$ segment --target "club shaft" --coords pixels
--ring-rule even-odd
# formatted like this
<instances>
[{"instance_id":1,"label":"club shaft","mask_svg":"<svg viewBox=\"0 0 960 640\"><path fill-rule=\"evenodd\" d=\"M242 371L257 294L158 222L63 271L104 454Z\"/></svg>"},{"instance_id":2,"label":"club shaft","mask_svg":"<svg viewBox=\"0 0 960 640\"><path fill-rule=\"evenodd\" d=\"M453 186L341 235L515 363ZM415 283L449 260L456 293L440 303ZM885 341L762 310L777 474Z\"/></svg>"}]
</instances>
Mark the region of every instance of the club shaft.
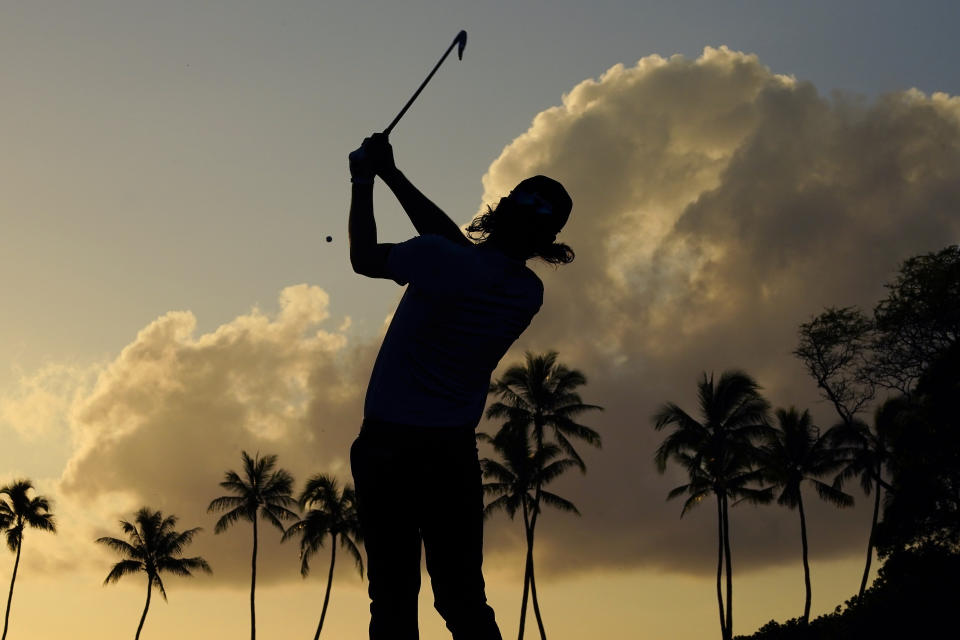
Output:
<instances>
[{"instance_id":1,"label":"club shaft","mask_svg":"<svg viewBox=\"0 0 960 640\"><path fill-rule=\"evenodd\" d=\"M400 120L445 60L453 49L458 43L458 38L451 44L437 63L413 95L407 102L398 114L383 132L385 135L389 135L395 126Z\"/></svg>"}]
</instances>

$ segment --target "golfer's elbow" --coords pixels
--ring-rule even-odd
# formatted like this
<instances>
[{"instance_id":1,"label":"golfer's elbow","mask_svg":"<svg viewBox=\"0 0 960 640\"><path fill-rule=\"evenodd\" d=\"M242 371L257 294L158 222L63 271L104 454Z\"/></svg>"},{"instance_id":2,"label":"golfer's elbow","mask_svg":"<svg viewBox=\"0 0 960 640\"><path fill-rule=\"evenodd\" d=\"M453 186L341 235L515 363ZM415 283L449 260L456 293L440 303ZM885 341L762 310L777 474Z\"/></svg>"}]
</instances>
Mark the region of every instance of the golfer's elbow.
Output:
<instances>
[{"instance_id":1,"label":"golfer's elbow","mask_svg":"<svg viewBox=\"0 0 960 640\"><path fill-rule=\"evenodd\" d=\"M373 278L387 278L387 257L392 244L374 244L369 246L359 245L351 245L350 256L351 265L355 273Z\"/></svg>"},{"instance_id":2,"label":"golfer's elbow","mask_svg":"<svg viewBox=\"0 0 960 640\"><path fill-rule=\"evenodd\" d=\"M353 271L358 274L370 277L371 263L367 254L351 247L350 254L350 260Z\"/></svg>"}]
</instances>

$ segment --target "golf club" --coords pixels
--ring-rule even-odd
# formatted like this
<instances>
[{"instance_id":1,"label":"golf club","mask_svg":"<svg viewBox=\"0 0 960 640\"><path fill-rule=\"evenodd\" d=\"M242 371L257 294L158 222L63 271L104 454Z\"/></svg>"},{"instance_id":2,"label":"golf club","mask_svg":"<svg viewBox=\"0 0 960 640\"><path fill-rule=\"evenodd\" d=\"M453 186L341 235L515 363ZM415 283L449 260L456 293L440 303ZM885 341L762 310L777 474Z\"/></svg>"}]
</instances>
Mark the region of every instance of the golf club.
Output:
<instances>
[{"instance_id":1,"label":"golf club","mask_svg":"<svg viewBox=\"0 0 960 640\"><path fill-rule=\"evenodd\" d=\"M407 111L411 105L421 92L450 53L455 45L458 45L458 58L462 60L463 52L466 44L467 34L465 30L461 30L457 35L454 40L420 86L398 114L383 132L383 134L388 136L399 121Z\"/></svg>"}]
</instances>

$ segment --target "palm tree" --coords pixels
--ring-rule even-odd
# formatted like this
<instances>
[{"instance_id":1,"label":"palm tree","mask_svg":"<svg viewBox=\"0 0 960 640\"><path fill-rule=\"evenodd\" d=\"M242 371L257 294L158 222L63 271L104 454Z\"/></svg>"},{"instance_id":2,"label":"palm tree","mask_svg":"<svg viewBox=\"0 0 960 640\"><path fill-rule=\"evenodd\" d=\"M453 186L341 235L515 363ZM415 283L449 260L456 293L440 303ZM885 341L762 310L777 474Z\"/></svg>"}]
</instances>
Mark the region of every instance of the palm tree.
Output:
<instances>
[{"instance_id":1,"label":"palm tree","mask_svg":"<svg viewBox=\"0 0 960 640\"><path fill-rule=\"evenodd\" d=\"M310 572L309 558L321 548L329 534L331 545L331 557L326 589L319 623L313 640L319 639L329 600L335 563L338 538L341 546L353 557L362 578L363 562L357 543L361 538L359 518L357 513L355 491L349 484L341 491L336 479L323 473L310 478L298 501L301 509L305 511L305 516L289 527L283 535L283 541L296 535L300 535L301 576L306 577Z\"/></svg>"},{"instance_id":2,"label":"palm tree","mask_svg":"<svg viewBox=\"0 0 960 640\"><path fill-rule=\"evenodd\" d=\"M830 430L834 445L845 459L845 465L834 483L840 488L847 479L858 477L863 491L868 497L875 489L874 502L865 567L862 577L858 597L862 597L866 588L870 571L875 544L879 518L882 489L890 490L890 485L883 480L883 471L891 455L889 441L896 417L903 401L902 398L892 398L876 409L873 428L858 419L838 424Z\"/></svg>"},{"instance_id":3,"label":"palm tree","mask_svg":"<svg viewBox=\"0 0 960 640\"><path fill-rule=\"evenodd\" d=\"M181 532L175 530L177 519L174 515L164 517L161 511L152 511L147 507L143 507L135 515L133 523L123 520L119 521L127 540L110 537L97 538L96 542L106 545L125 558L115 564L104 581L104 585L118 581L122 576L144 572L147 577L147 593L145 606L134 639L139 639L150 604L152 588L157 587L166 602L167 597L160 573L165 572L189 578L196 569L212 574L210 566L202 557L180 558L184 549L202 529L198 527Z\"/></svg>"},{"instance_id":4,"label":"palm tree","mask_svg":"<svg viewBox=\"0 0 960 640\"><path fill-rule=\"evenodd\" d=\"M542 503L560 510L580 515L574 504L543 488L570 468L579 467L578 460L561 457L562 451L557 445L548 443L539 448L531 447L527 430L504 428L494 437L478 432L478 439L490 443L503 462L485 458L480 461L484 477L493 480L483 485L484 493L496 497L484 507L484 519L488 518L493 512L503 509L512 520L518 511L522 512L526 545L523 595L518 638L523 640L528 593L532 592L534 609L542 639L546 637L536 595L533 555L535 525Z\"/></svg>"},{"instance_id":5,"label":"palm tree","mask_svg":"<svg viewBox=\"0 0 960 640\"><path fill-rule=\"evenodd\" d=\"M792 406L789 410L777 409L775 413L777 420L776 427L768 432L766 442L761 450L761 456L765 480L773 483L773 489L780 491L776 503L799 511L805 587L805 601L802 622L808 623L811 603L811 587L805 514L802 499L801 485L805 482L813 485L821 498L839 507L847 507L853 505L853 498L839 489L817 479L823 475L838 471L845 463L841 451L832 446L833 435L830 431L821 435L806 409L801 413Z\"/></svg>"},{"instance_id":6,"label":"palm tree","mask_svg":"<svg viewBox=\"0 0 960 640\"><path fill-rule=\"evenodd\" d=\"M48 499L42 496L28 497L28 492L33 489L32 481L25 479L20 479L0 489L0 526L5 532L7 544L11 551L17 553L12 575L6 608L2 639L6 640L12 599L21 553L24 529L28 527L56 533L54 517L51 513Z\"/></svg>"},{"instance_id":7,"label":"palm tree","mask_svg":"<svg viewBox=\"0 0 960 640\"><path fill-rule=\"evenodd\" d=\"M753 442L766 432L769 403L759 394L759 385L746 373L734 370L723 372L716 383L704 373L698 385L699 408L702 417L699 422L671 401L665 404L653 415L653 426L658 431L668 426L675 427L657 449L655 459L658 470L663 473L669 460L674 460L686 470L691 481L668 492L668 500L683 494L689 495L683 506L681 516L712 493L716 497L718 520L717 594L723 640L732 639L732 571L729 538L729 503L732 498L735 504L744 501L761 504L772 499L772 490L749 487L762 478L756 467L757 451ZM726 611L721 583L724 570L726 574Z\"/></svg>"},{"instance_id":8,"label":"palm tree","mask_svg":"<svg viewBox=\"0 0 960 640\"><path fill-rule=\"evenodd\" d=\"M580 439L595 447L601 447L601 437L595 430L576 422L575 418L586 411L603 410L598 406L584 403L575 389L587 383L584 373L557 363L558 352L552 351L539 355L526 352L524 364L512 366L498 379L491 384L489 393L500 398L489 406L486 413L487 419L506 418L504 429L531 431L535 450L541 450L545 445L548 426L556 444L562 452L571 458L583 473L587 468L570 439ZM542 492L537 484L534 488L534 501L529 524L531 537L536 524ZM536 594L535 582L531 586L535 614L540 628L541 637L545 637ZM521 627L526 607L525 596L521 618ZM532 570L528 579L534 580ZM524 595L528 589L524 584Z\"/></svg>"},{"instance_id":9,"label":"palm tree","mask_svg":"<svg viewBox=\"0 0 960 640\"><path fill-rule=\"evenodd\" d=\"M253 546L251 564L250 612L251 616L251 640L256 638L255 603L256 567L258 547L258 536L257 517L261 517L280 530L284 532L283 520L296 519L298 515L287 507L297 504L291 495L293 482L292 476L284 469L273 470L276 464L277 455L266 455L261 458L258 453L252 458L243 450L243 476L232 470L227 471L220 486L234 494L218 497L210 502L208 512L227 511L217 521L214 532L219 534L238 521L245 520L253 524Z\"/></svg>"},{"instance_id":10,"label":"palm tree","mask_svg":"<svg viewBox=\"0 0 960 640\"><path fill-rule=\"evenodd\" d=\"M545 441L545 430L549 426L556 443L563 452L575 460L580 470L585 471L585 464L571 443L572 438L583 440L595 447L601 447L601 437L595 430L577 423L574 418L587 411L602 410L600 406L585 404L575 389L587 383L585 375L580 371L556 362L558 356L557 352L551 351L540 356L526 352L524 364L511 367L497 380L492 383L489 392L500 399L489 406L486 415L487 419L506 418L511 428L531 428L535 445L539 448Z\"/></svg>"}]
</instances>

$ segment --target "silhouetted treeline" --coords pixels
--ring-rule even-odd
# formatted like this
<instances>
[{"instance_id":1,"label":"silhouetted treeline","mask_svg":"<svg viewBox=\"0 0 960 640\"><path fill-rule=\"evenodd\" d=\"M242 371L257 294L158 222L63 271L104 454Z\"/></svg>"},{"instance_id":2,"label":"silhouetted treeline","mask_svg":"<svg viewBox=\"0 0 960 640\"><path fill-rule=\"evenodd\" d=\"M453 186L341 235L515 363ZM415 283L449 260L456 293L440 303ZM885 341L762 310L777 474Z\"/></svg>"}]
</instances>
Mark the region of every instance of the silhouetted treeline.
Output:
<instances>
[{"instance_id":1,"label":"silhouetted treeline","mask_svg":"<svg viewBox=\"0 0 960 640\"><path fill-rule=\"evenodd\" d=\"M828 309L801 328L801 344L797 352L841 419L840 428L852 462L847 475L859 474L865 489L875 489L874 524L871 529L866 573L873 547L884 562L873 585L830 613L805 624L803 617L781 623L771 621L748 639L765 640L937 637L955 626L953 611L960 600L960 350L960 246L951 246L941 251L905 260L895 281L887 285L888 296L875 307L872 318L855 308ZM876 411L872 426L857 416L881 388L891 392ZM881 514L880 489L885 492Z\"/></svg>"},{"instance_id":2,"label":"silhouetted treeline","mask_svg":"<svg viewBox=\"0 0 960 640\"><path fill-rule=\"evenodd\" d=\"M759 384L744 371L727 370L717 379L705 373L698 385L699 410L693 414L668 401L651 417L656 430L670 430L654 456L661 473L670 461L684 469L690 481L671 490L666 498L686 497L680 516L709 497L715 500L718 533L716 588L722 639L733 637L733 579L730 545L730 508L742 502L761 504L772 502L798 511L805 586L804 614L783 626L770 622L763 633L797 633L808 624L812 591L802 485L814 488L819 497L842 507L854 503L843 484L855 479L874 504L861 587L854 603L861 608L867 601L867 581L875 548L889 564L870 597L872 602L900 589L901 567L914 564L926 571L928 557L945 557L948 565L960 551L960 430L957 400L960 396L960 246L948 246L943 251L912 257L903 263L885 298L868 314L855 307L829 308L799 327L799 343L795 351L839 420L824 430L813 424L808 412L792 408L775 410L773 419ZM862 415L879 402L871 424ZM954 586L960 578L946 573ZM844 637L868 637L865 632Z\"/></svg>"},{"instance_id":3,"label":"silhouetted treeline","mask_svg":"<svg viewBox=\"0 0 960 640\"><path fill-rule=\"evenodd\" d=\"M898 552L888 557L879 570L873 585L860 597L855 596L831 613L818 617L805 625L799 617L782 623L771 621L750 636L736 636L736 640L854 640L858 639L893 640L948 638L955 632L956 622L955 610L960 597L960 553L938 545L925 545Z\"/></svg>"}]
</instances>

